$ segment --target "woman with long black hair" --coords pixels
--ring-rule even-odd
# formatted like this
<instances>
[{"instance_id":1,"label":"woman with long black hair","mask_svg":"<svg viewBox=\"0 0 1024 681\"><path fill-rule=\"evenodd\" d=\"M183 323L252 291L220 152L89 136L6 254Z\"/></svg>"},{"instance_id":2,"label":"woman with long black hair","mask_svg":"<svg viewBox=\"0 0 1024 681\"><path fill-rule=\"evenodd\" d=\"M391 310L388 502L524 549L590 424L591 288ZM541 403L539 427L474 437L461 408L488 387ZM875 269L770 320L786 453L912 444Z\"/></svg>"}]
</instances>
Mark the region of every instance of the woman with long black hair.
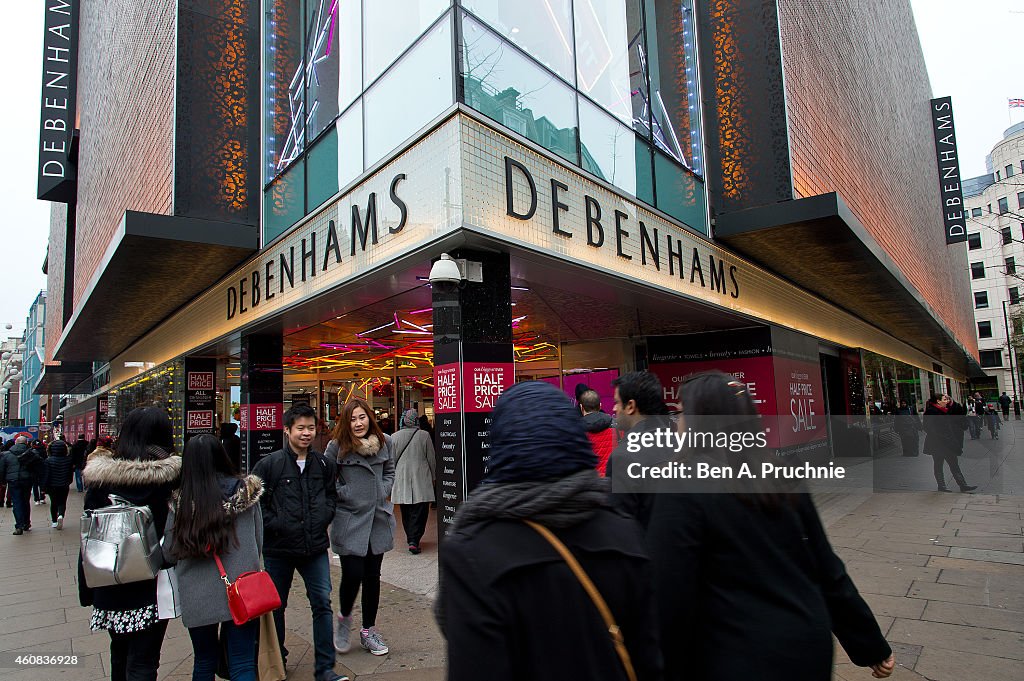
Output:
<instances>
[{"instance_id":1,"label":"woman with long black hair","mask_svg":"<svg viewBox=\"0 0 1024 681\"><path fill-rule=\"evenodd\" d=\"M262 481L256 476L241 477L219 439L210 433L191 438L184 448L181 486L173 501L163 548L165 559L175 566L181 600L181 620L189 632L194 652L193 681L213 681L219 655L218 628L226 639L230 673L232 681L256 681L255 649L259 620L255 619L240 626L232 621L224 586L214 556L219 557L229 580L234 581L241 573L260 570L263 527L259 501L263 491Z\"/></svg>"},{"instance_id":2,"label":"woman with long black hair","mask_svg":"<svg viewBox=\"0 0 1024 681\"><path fill-rule=\"evenodd\" d=\"M870 667L876 679L888 677L894 668L893 654L871 612L832 549L810 496L794 487L781 486L757 477L740 487L729 484L702 492L655 495L647 542L653 565L666 679L694 679L782 681L797 678L813 681L827 681L832 677L833 632L856 665ZM709 372L692 378L681 385L682 414L677 423L680 434L692 430L754 435L760 431L760 418L745 385L720 372ZM693 458L711 457L720 465L759 470L769 452L751 446L740 453L711 449L687 452Z\"/></svg>"},{"instance_id":3,"label":"woman with long black hair","mask_svg":"<svg viewBox=\"0 0 1024 681\"><path fill-rule=\"evenodd\" d=\"M330 532L331 544L341 563L342 577L339 593L340 612L335 627L334 643L337 652L346 653L352 648L349 640L352 623L351 614L358 591L362 588L362 627L360 631L360 645L374 655L386 655L390 650L375 626L380 596L380 572L384 553L392 549L395 524L393 505L389 500L395 478L395 469L389 441L373 416L373 411L365 400L354 398L347 402L339 418L324 456L336 458L338 464L337 485L337 505Z\"/></svg>"},{"instance_id":4,"label":"woman with long black hair","mask_svg":"<svg viewBox=\"0 0 1024 681\"><path fill-rule=\"evenodd\" d=\"M131 410L121 426L115 456L95 458L86 465L83 476L87 490L84 502L86 511L111 505L110 494L121 497L133 504L150 507L158 539L163 536L171 494L177 486L181 469L181 458L173 454L174 437L172 425L165 408L148 407ZM90 628L107 630L110 637L110 668L112 681L156 681L167 620L158 620L156 579L88 589L79 560L80 599L83 605L94 605Z\"/></svg>"}]
</instances>

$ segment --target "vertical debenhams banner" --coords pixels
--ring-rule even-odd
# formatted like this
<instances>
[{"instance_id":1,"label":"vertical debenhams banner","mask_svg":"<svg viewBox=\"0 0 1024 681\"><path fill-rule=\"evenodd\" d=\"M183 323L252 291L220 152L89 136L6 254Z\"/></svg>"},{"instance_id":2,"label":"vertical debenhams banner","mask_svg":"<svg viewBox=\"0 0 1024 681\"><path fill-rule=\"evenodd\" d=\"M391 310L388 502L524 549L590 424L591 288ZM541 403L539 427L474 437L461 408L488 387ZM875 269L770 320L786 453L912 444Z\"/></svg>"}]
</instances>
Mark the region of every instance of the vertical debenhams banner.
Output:
<instances>
[{"instance_id":1,"label":"vertical debenhams banner","mask_svg":"<svg viewBox=\"0 0 1024 681\"><path fill-rule=\"evenodd\" d=\"M37 199L66 203L75 201L77 176L72 154L72 142L76 117L76 100L79 0L45 0L44 52L42 66L42 76L39 163L37 193Z\"/></svg>"},{"instance_id":2,"label":"vertical debenhams banner","mask_svg":"<svg viewBox=\"0 0 1024 681\"><path fill-rule=\"evenodd\" d=\"M930 100L931 113L938 168L940 197L947 245L967 241L966 225L967 215L964 209L961 184L961 180L951 102L950 96Z\"/></svg>"}]
</instances>

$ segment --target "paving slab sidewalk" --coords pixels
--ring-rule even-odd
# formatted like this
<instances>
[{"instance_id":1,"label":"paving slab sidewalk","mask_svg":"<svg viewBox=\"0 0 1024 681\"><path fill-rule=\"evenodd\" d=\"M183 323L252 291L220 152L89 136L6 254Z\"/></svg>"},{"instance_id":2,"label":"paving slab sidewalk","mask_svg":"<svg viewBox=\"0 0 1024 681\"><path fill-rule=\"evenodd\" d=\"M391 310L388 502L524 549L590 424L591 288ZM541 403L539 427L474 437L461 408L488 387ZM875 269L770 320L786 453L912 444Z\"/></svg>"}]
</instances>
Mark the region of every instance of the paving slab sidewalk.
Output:
<instances>
[{"instance_id":1,"label":"paving slab sidewalk","mask_svg":"<svg viewBox=\"0 0 1024 681\"><path fill-rule=\"evenodd\" d=\"M997 465L993 465L992 448L970 442L965 456L988 461L972 469L991 471L976 494L898 491L859 496L837 495L817 500L835 547L897 653L896 679L1016 681L1024 678L1024 483L1024 439L1023 426L1012 422L1005 430ZM89 632L90 609L78 606L75 567L79 542L73 520L63 532L49 528L48 506L32 506L33 530L20 537L11 536L13 521L10 509L0 509L0 668L3 681L69 680L98 681L109 678L108 636ZM339 658L336 669L356 679L383 681L435 681L444 678L444 642L432 617L431 606L437 586L436 524L431 521L421 556L412 556L403 550L401 526L396 534L397 549L385 557L379 625L393 652L380 658L357 649ZM288 613L289 679L312 679L311 621L300 577L295 578ZM160 679L189 680L192 666L190 639L178 620L170 625L162 653ZM83 660L76 668L10 668L7 655L18 652L78 654ZM871 679L869 671L854 666L837 645L834 678L841 681ZM68 518L78 518L81 512L82 494L70 493ZM931 473L929 457L897 464L922 467L923 480ZM341 574L336 565L332 568L335 597Z\"/></svg>"}]
</instances>

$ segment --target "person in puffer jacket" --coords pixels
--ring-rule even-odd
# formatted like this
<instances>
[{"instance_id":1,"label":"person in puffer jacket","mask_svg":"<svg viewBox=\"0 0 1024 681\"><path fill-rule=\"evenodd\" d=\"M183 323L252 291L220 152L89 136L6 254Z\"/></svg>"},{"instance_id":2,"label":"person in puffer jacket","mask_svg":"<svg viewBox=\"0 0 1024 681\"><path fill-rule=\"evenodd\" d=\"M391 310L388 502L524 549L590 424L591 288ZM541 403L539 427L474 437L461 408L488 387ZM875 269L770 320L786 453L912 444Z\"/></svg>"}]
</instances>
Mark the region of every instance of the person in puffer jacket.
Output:
<instances>
[{"instance_id":1,"label":"person in puffer jacket","mask_svg":"<svg viewBox=\"0 0 1024 681\"><path fill-rule=\"evenodd\" d=\"M55 440L48 446L48 456L43 463L43 470L41 480L41 486L50 499L51 527L59 530L63 529L64 519L69 489L73 476L73 468L68 446L63 440Z\"/></svg>"}]
</instances>

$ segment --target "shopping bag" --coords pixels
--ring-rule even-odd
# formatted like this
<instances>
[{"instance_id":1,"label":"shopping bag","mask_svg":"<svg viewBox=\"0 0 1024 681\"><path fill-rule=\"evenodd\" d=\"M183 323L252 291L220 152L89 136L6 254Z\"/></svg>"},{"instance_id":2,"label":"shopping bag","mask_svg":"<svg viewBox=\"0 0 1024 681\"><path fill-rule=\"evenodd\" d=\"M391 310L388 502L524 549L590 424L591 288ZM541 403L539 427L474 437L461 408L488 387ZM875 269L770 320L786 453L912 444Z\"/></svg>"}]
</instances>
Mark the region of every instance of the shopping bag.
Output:
<instances>
[{"instance_id":1,"label":"shopping bag","mask_svg":"<svg viewBox=\"0 0 1024 681\"><path fill-rule=\"evenodd\" d=\"M177 577L174 568L158 570L157 577L157 594L158 618L162 620L174 619L181 616L181 607Z\"/></svg>"},{"instance_id":2,"label":"shopping bag","mask_svg":"<svg viewBox=\"0 0 1024 681\"><path fill-rule=\"evenodd\" d=\"M261 681L283 681L286 677L285 665L282 656L272 612L268 612L260 616L260 627L257 666L257 678Z\"/></svg>"}]
</instances>

